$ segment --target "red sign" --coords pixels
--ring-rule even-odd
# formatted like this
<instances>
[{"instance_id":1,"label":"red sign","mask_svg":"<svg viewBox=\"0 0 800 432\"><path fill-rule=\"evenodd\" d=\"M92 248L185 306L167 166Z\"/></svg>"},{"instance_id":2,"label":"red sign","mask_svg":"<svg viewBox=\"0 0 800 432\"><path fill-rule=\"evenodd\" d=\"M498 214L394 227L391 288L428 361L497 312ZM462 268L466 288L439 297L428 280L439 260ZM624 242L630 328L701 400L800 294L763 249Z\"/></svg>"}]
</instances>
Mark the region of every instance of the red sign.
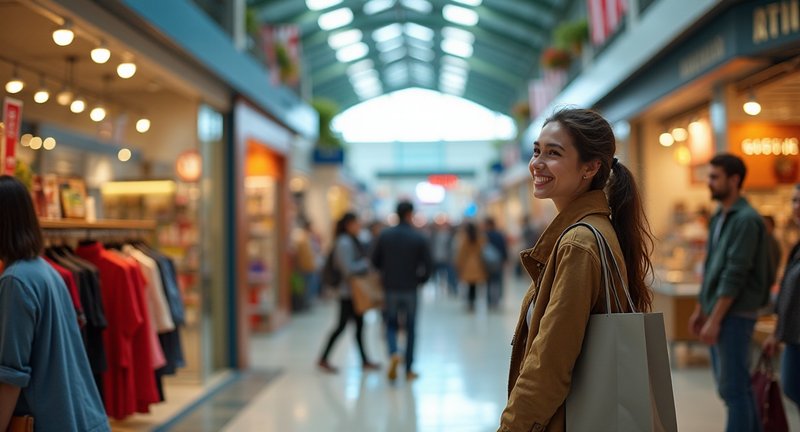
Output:
<instances>
[{"instance_id":1,"label":"red sign","mask_svg":"<svg viewBox=\"0 0 800 432\"><path fill-rule=\"evenodd\" d=\"M0 161L2 161L2 170L4 174L13 175L16 167L16 149L19 138L21 120L22 102L18 100L10 98L5 98L3 109L3 117L5 125L4 133L5 143L5 149L4 154L0 155Z\"/></svg>"},{"instance_id":2,"label":"red sign","mask_svg":"<svg viewBox=\"0 0 800 432\"><path fill-rule=\"evenodd\" d=\"M441 186L447 189L451 189L455 188L458 182L458 176L451 174L435 174L433 175L429 175L428 182L432 184Z\"/></svg>"}]
</instances>

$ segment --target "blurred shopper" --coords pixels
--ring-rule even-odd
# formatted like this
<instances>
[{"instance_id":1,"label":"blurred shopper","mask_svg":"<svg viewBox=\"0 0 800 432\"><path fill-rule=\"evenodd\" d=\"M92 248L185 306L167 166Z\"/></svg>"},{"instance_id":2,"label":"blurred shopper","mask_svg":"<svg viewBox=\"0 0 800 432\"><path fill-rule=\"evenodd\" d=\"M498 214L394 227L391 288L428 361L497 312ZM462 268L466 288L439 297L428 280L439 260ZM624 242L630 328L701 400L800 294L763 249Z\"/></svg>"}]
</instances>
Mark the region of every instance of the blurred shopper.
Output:
<instances>
[{"instance_id":1,"label":"blurred shopper","mask_svg":"<svg viewBox=\"0 0 800 432\"><path fill-rule=\"evenodd\" d=\"M541 231L536 226L530 219L529 215L522 216L521 225L522 232L521 233L522 249L533 248L541 235ZM521 262L518 262L515 270L517 277L521 277L523 273L523 267Z\"/></svg>"},{"instance_id":2,"label":"blurred shopper","mask_svg":"<svg viewBox=\"0 0 800 432\"><path fill-rule=\"evenodd\" d=\"M505 234L498 229L493 218L487 218L484 223L487 240L501 256L501 265L499 269L487 269L488 274L487 285L487 299L489 309L497 309L502 298L503 294L504 278L504 272L508 257L508 249Z\"/></svg>"},{"instance_id":3,"label":"blurred shopper","mask_svg":"<svg viewBox=\"0 0 800 432\"><path fill-rule=\"evenodd\" d=\"M481 235L476 224L472 222L465 222L459 245L455 263L459 278L464 283L468 286L467 307L469 312L474 312L477 293L477 288L478 284L483 284L487 281L488 275L482 259L482 249L486 241L485 236Z\"/></svg>"},{"instance_id":4,"label":"blurred shopper","mask_svg":"<svg viewBox=\"0 0 800 432\"><path fill-rule=\"evenodd\" d=\"M383 223L377 220L373 220L368 227L367 232L369 239L367 243L367 256L370 257L372 256L379 237L381 233L385 227Z\"/></svg>"},{"instance_id":5,"label":"blurred shopper","mask_svg":"<svg viewBox=\"0 0 800 432\"><path fill-rule=\"evenodd\" d=\"M295 265L303 280L304 293L303 293L306 305L310 307L314 300L317 296L318 278L318 262L320 261L314 246L313 233L311 223L306 219L300 219L298 227L293 236L295 256Z\"/></svg>"},{"instance_id":6,"label":"blurred shopper","mask_svg":"<svg viewBox=\"0 0 800 432\"><path fill-rule=\"evenodd\" d=\"M332 348L350 320L354 321L356 325L356 339L364 370L377 370L380 366L368 359L363 340L363 316L356 313L352 299L352 287L350 282L351 276L364 275L369 271L369 261L366 255L366 246L359 241L360 222L354 213L348 212L342 216L337 223L334 236L335 240L333 252L333 265L340 276L340 280L336 289L340 306L338 323L330 335L318 364L321 369L329 373L337 373L338 369L330 364L328 360Z\"/></svg>"},{"instance_id":7,"label":"blurred shopper","mask_svg":"<svg viewBox=\"0 0 800 432\"><path fill-rule=\"evenodd\" d=\"M406 379L414 379L419 376L413 369L416 328L416 316L418 304L418 287L430 278L433 265L428 242L422 234L412 226L413 206L410 202L399 202L396 210L399 222L396 226L384 230L379 237L372 258L373 265L380 272L385 296L385 317L387 342L390 359L388 377L391 381L397 378L397 369L401 361L397 340L397 335L401 318L406 332L405 363Z\"/></svg>"},{"instance_id":8,"label":"blurred shopper","mask_svg":"<svg viewBox=\"0 0 800 432\"><path fill-rule=\"evenodd\" d=\"M739 157L728 154L720 154L711 159L708 183L712 198L720 204L710 222L707 254L698 305L690 319L690 331L711 347L712 366L719 393L727 408L727 431L759 431L761 427L757 418L755 402L751 388L748 358L750 344L759 309L768 302L770 275L766 230L762 219L741 194L741 188L746 175L746 167Z\"/></svg>"},{"instance_id":9,"label":"blurred shopper","mask_svg":"<svg viewBox=\"0 0 800 432\"><path fill-rule=\"evenodd\" d=\"M622 277L626 279L634 306L640 311L649 311L652 296L644 281L651 268L648 252L652 249L652 239L632 173L614 158L615 138L609 123L594 111L579 109L562 109L547 120L534 146L534 154L529 166L534 184L534 198L552 199L559 213L543 233L536 246L521 253L522 262L534 281L524 299L513 341L509 382L509 397L498 432L565 431L565 401L569 393L572 370L579 355L590 314L607 312L600 267L600 251L594 235L587 227L575 227L565 234L557 249L555 244L566 229L577 222L589 223L602 233L619 263L624 263Z\"/></svg>"},{"instance_id":10,"label":"blurred shopper","mask_svg":"<svg viewBox=\"0 0 800 432\"><path fill-rule=\"evenodd\" d=\"M433 274L440 285L445 284L448 293L455 294L457 291L457 284L453 283L455 278L453 274L455 271L452 264L453 236L452 230L447 222L444 222L436 224L433 228L433 232L431 238L431 248L434 265L434 269Z\"/></svg>"},{"instance_id":11,"label":"blurred shopper","mask_svg":"<svg viewBox=\"0 0 800 432\"><path fill-rule=\"evenodd\" d=\"M775 219L770 215L764 215L763 219L767 235L769 258L769 264L770 272L769 285L771 288L776 281L782 258L782 254L780 242L775 235Z\"/></svg>"},{"instance_id":12,"label":"blurred shopper","mask_svg":"<svg viewBox=\"0 0 800 432\"><path fill-rule=\"evenodd\" d=\"M80 333L77 316L64 281L40 255L43 245L42 235L29 192L23 184L10 176L0 176L0 260L5 269L0 276L0 430L5 431L13 416L33 416L35 431L110 431L108 420L91 371Z\"/></svg>"},{"instance_id":13,"label":"blurred shopper","mask_svg":"<svg viewBox=\"0 0 800 432\"><path fill-rule=\"evenodd\" d=\"M781 362L781 382L784 393L800 408L800 268L800 240L791 250L788 257L776 305L776 310L778 317L774 333L764 343L765 354L772 356L777 352L777 345L781 343L785 344ZM792 198L792 214L796 221L800 224L800 183L795 188Z\"/></svg>"}]
</instances>

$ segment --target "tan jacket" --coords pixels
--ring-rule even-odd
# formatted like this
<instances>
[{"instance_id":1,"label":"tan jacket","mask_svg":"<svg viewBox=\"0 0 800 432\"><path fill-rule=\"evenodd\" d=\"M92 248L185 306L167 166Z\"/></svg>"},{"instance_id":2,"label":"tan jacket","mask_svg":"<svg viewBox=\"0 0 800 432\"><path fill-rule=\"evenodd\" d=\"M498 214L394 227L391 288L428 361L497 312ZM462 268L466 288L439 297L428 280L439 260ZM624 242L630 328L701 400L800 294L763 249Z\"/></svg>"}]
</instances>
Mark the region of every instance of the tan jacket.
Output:
<instances>
[{"instance_id":1,"label":"tan jacket","mask_svg":"<svg viewBox=\"0 0 800 432\"><path fill-rule=\"evenodd\" d=\"M461 239L455 261L455 264L460 280L466 283L473 284L484 283L488 276L482 260L481 250L486 241L485 239L479 236L477 244L469 242L465 234Z\"/></svg>"},{"instance_id":2,"label":"tan jacket","mask_svg":"<svg viewBox=\"0 0 800 432\"><path fill-rule=\"evenodd\" d=\"M534 281L523 300L519 319L512 342L512 352L509 376L509 397L498 432L565 431L565 401L570 389L572 369L581 350L589 314L605 312L605 296L602 292L599 251L594 235L587 227L575 227L565 235L558 248L554 250L558 238L567 227L579 221L587 222L601 232L610 244L624 278L626 271L617 237L610 220L610 211L604 191L590 191L579 197L558 215L541 236L535 247L521 252L522 263ZM530 304L534 304L530 327L525 323Z\"/></svg>"}]
</instances>

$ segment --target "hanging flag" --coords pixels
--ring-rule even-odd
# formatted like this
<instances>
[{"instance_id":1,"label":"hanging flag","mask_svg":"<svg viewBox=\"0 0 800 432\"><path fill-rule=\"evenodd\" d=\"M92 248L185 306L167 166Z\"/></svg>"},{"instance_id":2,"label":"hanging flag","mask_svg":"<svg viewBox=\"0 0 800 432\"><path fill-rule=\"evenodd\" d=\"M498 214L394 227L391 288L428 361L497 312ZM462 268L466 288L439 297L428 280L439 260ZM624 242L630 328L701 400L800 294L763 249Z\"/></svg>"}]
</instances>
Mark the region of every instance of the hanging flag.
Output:
<instances>
[{"instance_id":1,"label":"hanging flag","mask_svg":"<svg viewBox=\"0 0 800 432\"><path fill-rule=\"evenodd\" d=\"M292 87L298 86L300 79L300 31L298 25L263 25L261 29L261 43L270 73L271 83L275 85L282 84Z\"/></svg>"},{"instance_id":2,"label":"hanging flag","mask_svg":"<svg viewBox=\"0 0 800 432\"><path fill-rule=\"evenodd\" d=\"M18 100L6 97L3 106L3 119L5 124L4 133L5 148L0 156L0 161L3 161L0 165L0 174L14 175L16 164L16 150L18 143L21 124L22 106L22 102Z\"/></svg>"},{"instance_id":3,"label":"hanging flag","mask_svg":"<svg viewBox=\"0 0 800 432\"><path fill-rule=\"evenodd\" d=\"M627 4L626 0L587 0L588 4L588 9L590 29L590 36L593 44L596 46L602 45L607 39L617 31L624 16L627 11Z\"/></svg>"}]
</instances>

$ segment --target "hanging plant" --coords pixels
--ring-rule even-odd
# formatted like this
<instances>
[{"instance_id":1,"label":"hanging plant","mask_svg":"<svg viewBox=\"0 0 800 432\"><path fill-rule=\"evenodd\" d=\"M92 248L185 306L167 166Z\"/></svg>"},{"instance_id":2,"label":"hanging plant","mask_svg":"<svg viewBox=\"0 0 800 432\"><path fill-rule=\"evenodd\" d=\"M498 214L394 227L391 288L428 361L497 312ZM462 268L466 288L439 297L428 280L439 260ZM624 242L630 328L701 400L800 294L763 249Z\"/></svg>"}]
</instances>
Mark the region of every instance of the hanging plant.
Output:
<instances>
[{"instance_id":1,"label":"hanging plant","mask_svg":"<svg viewBox=\"0 0 800 432\"><path fill-rule=\"evenodd\" d=\"M585 18L563 23L555 28L553 34L553 38L556 46L561 49L570 51L576 55L580 55L584 44L588 41L589 33L588 23Z\"/></svg>"},{"instance_id":2,"label":"hanging plant","mask_svg":"<svg viewBox=\"0 0 800 432\"><path fill-rule=\"evenodd\" d=\"M550 47L545 49L541 56L540 61L543 68L550 69L568 69L572 60L570 53L562 49L554 47Z\"/></svg>"},{"instance_id":3,"label":"hanging plant","mask_svg":"<svg viewBox=\"0 0 800 432\"><path fill-rule=\"evenodd\" d=\"M340 138L332 131L331 126L332 121L339 111L338 105L333 101L325 99L314 99L311 103L312 107L317 111L319 119L319 135L318 146L325 148L341 148L342 144Z\"/></svg>"},{"instance_id":4,"label":"hanging plant","mask_svg":"<svg viewBox=\"0 0 800 432\"><path fill-rule=\"evenodd\" d=\"M529 101L525 100L516 103L512 108L512 114L517 123L524 123L531 120L531 113Z\"/></svg>"}]
</instances>

